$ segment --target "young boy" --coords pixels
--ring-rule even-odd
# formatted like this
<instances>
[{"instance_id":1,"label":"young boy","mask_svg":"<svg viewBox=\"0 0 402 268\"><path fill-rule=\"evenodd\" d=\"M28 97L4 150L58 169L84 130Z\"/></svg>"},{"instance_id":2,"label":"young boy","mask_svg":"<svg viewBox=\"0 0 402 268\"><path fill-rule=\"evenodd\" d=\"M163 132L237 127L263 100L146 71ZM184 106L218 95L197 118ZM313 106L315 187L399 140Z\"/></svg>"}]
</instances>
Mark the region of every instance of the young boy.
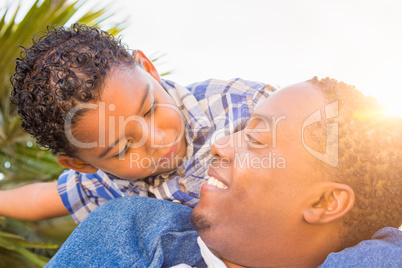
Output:
<instances>
[{"instance_id":1,"label":"young boy","mask_svg":"<svg viewBox=\"0 0 402 268\"><path fill-rule=\"evenodd\" d=\"M13 89L11 100L17 107L22 120L22 128L36 138L38 143L56 154L59 164L70 169L64 172L56 183L39 183L0 193L0 215L27 220L39 220L71 214L77 223L82 221L90 212L110 199L129 195L148 196L179 202L192 207L197 204L201 185L205 182L206 170L211 159L210 147L216 139L242 129L256 104L263 101L274 89L269 85L237 79L230 81L209 80L191 85L185 88L173 82L162 80L150 60L140 51L134 51L132 57L127 51L125 46L104 31L75 23L70 29L51 29L41 37L16 60L16 72L12 78Z\"/></svg>"}]
</instances>

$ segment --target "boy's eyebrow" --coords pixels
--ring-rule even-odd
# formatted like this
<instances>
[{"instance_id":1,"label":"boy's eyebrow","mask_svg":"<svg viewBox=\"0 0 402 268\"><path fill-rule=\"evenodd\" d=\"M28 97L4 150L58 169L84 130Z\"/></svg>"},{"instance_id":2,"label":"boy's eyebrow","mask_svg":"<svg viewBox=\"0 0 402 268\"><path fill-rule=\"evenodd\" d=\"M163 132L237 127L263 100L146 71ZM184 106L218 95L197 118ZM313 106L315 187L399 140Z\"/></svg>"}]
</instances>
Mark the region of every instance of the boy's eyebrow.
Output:
<instances>
[{"instance_id":1,"label":"boy's eyebrow","mask_svg":"<svg viewBox=\"0 0 402 268\"><path fill-rule=\"evenodd\" d=\"M145 101L147 97L150 90L150 84L147 84L144 91L144 94L141 101L139 110L138 111L139 114L140 110L141 112L145 103Z\"/></svg>"},{"instance_id":2,"label":"boy's eyebrow","mask_svg":"<svg viewBox=\"0 0 402 268\"><path fill-rule=\"evenodd\" d=\"M120 144L118 143L126 136L122 135L124 136L118 138L115 142L108 146L106 150L99 154L98 157L101 158L105 157L114 147L116 144ZM150 90L150 84L147 84L145 87L144 93L142 97L141 104L140 102L140 107L138 111L138 113L142 111L144 105L147 98L148 94Z\"/></svg>"},{"instance_id":3,"label":"boy's eyebrow","mask_svg":"<svg viewBox=\"0 0 402 268\"><path fill-rule=\"evenodd\" d=\"M116 144L119 144L120 141L125 138L125 135L124 135L120 137L112 144L114 146L111 146L109 145L106 150L98 155L99 158L103 158L104 157L113 149Z\"/></svg>"}]
</instances>

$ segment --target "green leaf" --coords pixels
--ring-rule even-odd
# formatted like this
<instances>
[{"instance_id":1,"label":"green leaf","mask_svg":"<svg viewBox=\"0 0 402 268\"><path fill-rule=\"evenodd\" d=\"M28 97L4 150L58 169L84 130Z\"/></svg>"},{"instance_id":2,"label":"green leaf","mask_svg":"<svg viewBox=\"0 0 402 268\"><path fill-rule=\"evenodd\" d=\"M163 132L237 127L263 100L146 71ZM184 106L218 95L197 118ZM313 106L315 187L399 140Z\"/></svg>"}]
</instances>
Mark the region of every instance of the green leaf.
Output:
<instances>
[{"instance_id":1,"label":"green leaf","mask_svg":"<svg viewBox=\"0 0 402 268\"><path fill-rule=\"evenodd\" d=\"M19 235L17 235L10 233L0 231L0 237L6 238L10 238L22 240L25 240L25 238Z\"/></svg>"},{"instance_id":2,"label":"green leaf","mask_svg":"<svg viewBox=\"0 0 402 268\"><path fill-rule=\"evenodd\" d=\"M54 244L36 243L24 241L18 240L14 240L10 239L10 243L11 242L19 246L26 248L35 248L50 249L54 249L59 248L59 245Z\"/></svg>"},{"instance_id":3,"label":"green leaf","mask_svg":"<svg viewBox=\"0 0 402 268\"><path fill-rule=\"evenodd\" d=\"M15 248L14 250L21 254L24 257L40 267L41 267L45 266L50 259L33 253L30 251L20 246L14 244Z\"/></svg>"},{"instance_id":4,"label":"green leaf","mask_svg":"<svg viewBox=\"0 0 402 268\"><path fill-rule=\"evenodd\" d=\"M4 248L8 250L15 250L15 247L8 241L4 239L1 239L1 236L0 238L0 247Z\"/></svg>"}]
</instances>

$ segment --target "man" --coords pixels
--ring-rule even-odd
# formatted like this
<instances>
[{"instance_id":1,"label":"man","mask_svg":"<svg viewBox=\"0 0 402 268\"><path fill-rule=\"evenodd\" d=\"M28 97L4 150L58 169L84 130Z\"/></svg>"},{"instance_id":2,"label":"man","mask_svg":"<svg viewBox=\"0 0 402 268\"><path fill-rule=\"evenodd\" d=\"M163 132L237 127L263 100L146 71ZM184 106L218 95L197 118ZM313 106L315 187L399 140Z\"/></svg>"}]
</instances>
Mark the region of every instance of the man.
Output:
<instances>
[{"instance_id":1,"label":"man","mask_svg":"<svg viewBox=\"0 0 402 268\"><path fill-rule=\"evenodd\" d=\"M376 102L364 96L354 88L330 79L319 80L315 79L281 89L255 109L245 130L219 140L214 144L212 152L216 160L208 171L209 181L202 186L200 201L191 214L191 220L201 239L199 243L205 260L210 267L263 267L327 267L353 264L394 267L402 265L400 257L402 253L402 234L396 229L402 224L401 142L402 118L385 118L380 115ZM186 219L192 210L176 204L148 199L138 208L129 207L130 200L116 200L102 210L102 218L96 213L79 227L48 266L96 264L143 267L154 267L174 265L184 263L198 267L205 266L199 258L200 254L194 243L196 235ZM153 214L153 221L141 218L144 213ZM105 221L105 209L109 216Z\"/></svg>"}]
</instances>

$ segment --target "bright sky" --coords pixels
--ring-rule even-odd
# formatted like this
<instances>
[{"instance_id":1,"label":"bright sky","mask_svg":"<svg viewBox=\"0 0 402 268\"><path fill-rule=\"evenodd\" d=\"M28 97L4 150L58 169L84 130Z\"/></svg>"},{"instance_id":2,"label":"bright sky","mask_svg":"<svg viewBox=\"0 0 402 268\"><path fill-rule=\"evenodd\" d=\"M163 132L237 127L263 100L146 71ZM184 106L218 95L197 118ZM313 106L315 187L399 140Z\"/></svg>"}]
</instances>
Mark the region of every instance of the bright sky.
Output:
<instances>
[{"instance_id":1,"label":"bright sky","mask_svg":"<svg viewBox=\"0 0 402 268\"><path fill-rule=\"evenodd\" d=\"M306 80L316 75L320 77L329 76L356 86L367 95L373 95L383 102L387 102L396 107L402 108L402 86L400 81L402 77L402 0L367 0L363 1L353 0L280 0L205 0L201 1L189 0L113 0L112 8L120 16L129 18L128 28L122 33L124 41L132 48L141 49L148 55L157 52L166 53L165 64L158 66L161 71L173 69L174 73L168 78L180 83L186 84L210 78L229 79L235 77L266 82L282 86Z\"/></svg>"},{"instance_id":2,"label":"bright sky","mask_svg":"<svg viewBox=\"0 0 402 268\"><path fill-rule=\"evenodd\" d=\"M127 29L122 33L122 39L130 48L141 49L148 55L155 53L166 54L162 61L166 64L156 65L160 72L171 70L175 71L168 78L184 85L190 83L210 78L228 79L238 77L250 80L256 80L282 86L306 80L316 75L320 77L329 76L356 86L367 95L374 95L381 101L392 105L394 110L402 110L402 87L400 81L402 74L402 0L282 0L205 0L201 1L189 0L113 0L89 1L100 7L103 2L116 14L118 19L128 17Z\"/></svg>"}]
</instances>

